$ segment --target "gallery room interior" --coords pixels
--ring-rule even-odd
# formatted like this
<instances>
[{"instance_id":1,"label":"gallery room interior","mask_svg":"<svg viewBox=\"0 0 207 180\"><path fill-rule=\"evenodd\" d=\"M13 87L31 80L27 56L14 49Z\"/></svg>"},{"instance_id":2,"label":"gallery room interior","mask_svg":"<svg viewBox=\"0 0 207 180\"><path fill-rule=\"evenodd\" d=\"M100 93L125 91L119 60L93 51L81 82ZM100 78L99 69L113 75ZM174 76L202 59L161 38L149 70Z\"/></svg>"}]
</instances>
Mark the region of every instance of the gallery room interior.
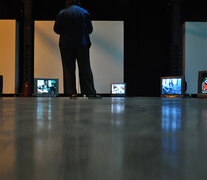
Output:
<instances>
[{"instance_id":1,"label":"gallery room interior","mask_svg":"<svg viewBox=\"0 0 207 180\"><path fill-rule=\"evenodd\" d=\"M1 0L0 5L0 180L133 180L137 179L156 180L204 180L207 176L206 168L207 164L207 144L206 140L207 130L207 14L204 1L182 0L139 1L132 0L126 1L122 0L100 1L81 0L79 4L66 6L67 0ZM81 28L88 28L88 25L78 26L76 21L80 16L93 26L92 33L83 34L81 44L88 42L88 36L91 43L80 47L61 47L61 38L68 36L69 31L75 33L69 38L74 39ZM70 77L66 76L66 69L63 56L63 48L67 48L68 62L73 51L78 55L74 59L74 90L70 92L66 87ZM62 26L68 31L58 34L54 27L61 12L68 21ZM92 73L92 81L87 74L83 74L83 67L81 57L86 60L88 56ZM89 81L94 82L95 92L91 94L86 89ZM83 13L76 15L66 14L72 7ZM88 55L79 56L78 52L88 47ZM75 26L80 28L74 31Z\"/></svg>"}]
</instances>

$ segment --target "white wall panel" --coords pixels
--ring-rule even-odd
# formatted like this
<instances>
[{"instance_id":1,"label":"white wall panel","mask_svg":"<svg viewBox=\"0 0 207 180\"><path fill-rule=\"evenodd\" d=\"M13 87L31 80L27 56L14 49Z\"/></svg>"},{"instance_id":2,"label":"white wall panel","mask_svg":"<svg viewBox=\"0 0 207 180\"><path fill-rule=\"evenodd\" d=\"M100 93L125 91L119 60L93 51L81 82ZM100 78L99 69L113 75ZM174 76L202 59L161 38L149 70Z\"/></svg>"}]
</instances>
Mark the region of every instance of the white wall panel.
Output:
<instances>
[{"instance_id":1,"label":"white wall panel","mask_svg":"<svg viewBox=\"0 0 207 180\"><path fill-rule=\"evenodd\" d=\"M91 65L94 77L95 87L98 93L110 93L110 82L123 82L124 68L124 25L123 21L93 21L94 31L91 36L92 45L90 50L91 60ZM58 43L59 36L53 32L54 21L35 21L35 59L34 74L35 78L59 78L59 92L63 94L63 84L62 67L61 58L59 50ZM77 74L77 85L79 81ZM80 92L79 88L77 87L78 91Z\"/></svg>"},{"instance_id":2,"label":"white wall panel","mask_svg":"<svg viewBox=\"0 0 207 180\"><path fill-rule=\"evenodd\" d=\"M193 94L197 94L198 82L198 71L200 71L207 70L207 22L186 22L185 25L185 47L184 51L185 51L184 67L185 72L185 76L187 83L187 93Z\"/></svg>"},{"instance_id":3,"label":"white wall panel","mask_svg":"<svg viewBox=\"0 0 207 180\"><path fill-rule=\"evenodd\" d=\"M0 20L0 75L3 75L3 93L6 94L15 94L15 60L17 59L16 56L16 21L14 20Z\"/></svg>"}]
</instances>

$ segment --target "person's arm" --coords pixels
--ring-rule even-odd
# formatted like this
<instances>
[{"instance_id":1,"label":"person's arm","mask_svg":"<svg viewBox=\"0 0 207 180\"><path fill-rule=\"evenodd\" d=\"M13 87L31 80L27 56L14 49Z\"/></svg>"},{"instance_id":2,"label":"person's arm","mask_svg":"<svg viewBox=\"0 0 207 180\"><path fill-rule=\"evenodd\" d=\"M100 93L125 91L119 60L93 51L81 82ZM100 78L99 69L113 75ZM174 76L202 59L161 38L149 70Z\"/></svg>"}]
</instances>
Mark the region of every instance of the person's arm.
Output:
<instances>
[{"instance_id":1,"label":"person's arm","mask_svg":"<svg viewBox=\"0 0 207 180\"><path fill-rule=\"evenodd\" d=\"M55 19L54 30L57 34L61 34L62 29L61 24L62 24L61 20L62 22L61 18L61 14L59 13L57 16L56 21Z\"/></svg>"},{"instance_id":2,"label":"person's arm","mask_svg":"<svg viewBox=\"0 0 207 180\"><path fill-rule=\"evenodd\" d=\"M88 13L86 14L87 22L87 30L88 34L91 34L93 31L93 27L92 22L90 16L90 14Z\"/></svg>"}]
</instances>

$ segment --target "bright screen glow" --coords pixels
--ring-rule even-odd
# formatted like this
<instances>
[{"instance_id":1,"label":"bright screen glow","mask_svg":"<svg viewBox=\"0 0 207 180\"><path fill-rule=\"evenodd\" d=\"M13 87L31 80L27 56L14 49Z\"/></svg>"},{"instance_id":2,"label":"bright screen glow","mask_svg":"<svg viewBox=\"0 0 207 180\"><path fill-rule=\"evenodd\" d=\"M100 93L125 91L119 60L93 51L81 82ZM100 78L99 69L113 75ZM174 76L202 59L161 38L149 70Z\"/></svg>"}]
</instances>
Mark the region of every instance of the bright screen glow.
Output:
<instances>
[{"instance_id":1,"label":"bright screen glow","mask_svg":"<svg viewBox=\"0 0 207 180\"><path fill-rule=\"evenodd\" d=\"M182 94L182 79L180 78L170 78L166 79L162 79L162 94L170 95L171 94L176 94L174 95Z\"/></svg>"},{"instance_id":2,"label":"bright screen glow","mask_svg":"<svg viewBox=\"0 0 207 180\"><path fill-rule=\"evenodd\" d=\"M126 90L126 85L123 83L119 83L121 84L113 84L111 85L112 87L111 86L112 94L122 95L125 94Z\"/></svg>"},{"instance_id":3,"label":"bright screen glow","mask_svg":"<svg viewBox=\"0 0 207 180\"><path fill-rule=\"evenodd\" d=\"M207 74L204 74L206 75L202 77L202 85L201 83L202 89L202 94L207 94Z\"/></svg>"},{"instance_id":4,"label":"bright screen glow","mask_svg":"<svg viewBox=\"0 0 207 180\"><path fill-rule=\"evenodd\" d=\"M56 80L37 80L37 94L40 95L55 95L57 92L57 84Z\"/></svg>"}]
</instances>

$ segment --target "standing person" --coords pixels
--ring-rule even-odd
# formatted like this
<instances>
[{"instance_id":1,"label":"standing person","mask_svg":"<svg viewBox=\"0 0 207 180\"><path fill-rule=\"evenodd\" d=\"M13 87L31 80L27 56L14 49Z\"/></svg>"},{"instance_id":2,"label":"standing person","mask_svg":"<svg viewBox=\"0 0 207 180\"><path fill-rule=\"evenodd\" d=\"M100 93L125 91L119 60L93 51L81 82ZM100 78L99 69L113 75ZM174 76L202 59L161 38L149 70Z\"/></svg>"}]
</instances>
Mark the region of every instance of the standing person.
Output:
<instances>
[{"instance_id":1,"label":"standing person","mask_svg":"<svg viewBox=\"0 0 207 180\"><path fill-rule=\"evenodd\" d=\"M98 97L95 90L93 76L90 64L90 58L89 51L91 44L89 35L92 33L93 29L92 23L88 11L84 9L79 6L80 4L78 0L66 0L66 4L67 8L60 11L56 19L54 26L54 31L60 35L59 46L61 54L63 69L64 89L64 93L66 96L75 97L77 96L76 83L75 71L76 67L76 59L77 59L79 70L80 85L81 89L81 94L93 97Z\"/></svg>"}]
</instances>

